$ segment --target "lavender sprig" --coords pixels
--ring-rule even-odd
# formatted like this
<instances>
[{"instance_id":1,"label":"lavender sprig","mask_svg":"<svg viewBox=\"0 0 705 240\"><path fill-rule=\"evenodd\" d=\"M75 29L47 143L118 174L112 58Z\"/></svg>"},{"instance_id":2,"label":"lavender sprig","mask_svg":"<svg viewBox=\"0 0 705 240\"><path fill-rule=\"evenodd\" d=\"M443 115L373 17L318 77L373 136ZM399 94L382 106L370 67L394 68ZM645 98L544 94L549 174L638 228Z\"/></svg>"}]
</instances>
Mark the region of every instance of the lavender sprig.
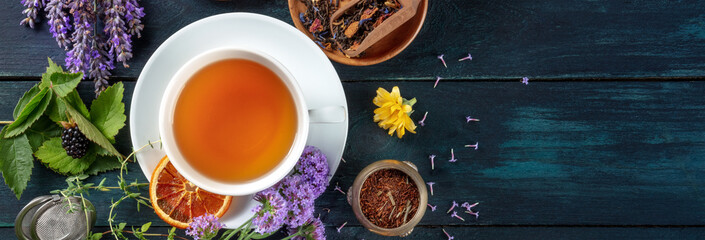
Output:
<instances>
[{"instance_id":1,"label":"lavender sprig","mask_svg":"<svg viewBox=\"0 0 705 240\"><path fill-rule=\"evenodd\" d=\"M47 14L49 29L50 32L57 42L59 46L67 50L70 44L70 36L69 31L71 30L70 19L68 14L64 9L67 7L64 1L49 1L44 9Z\"/></svg>"},{"instance_id":2,"label":"lavender sprig","mask_svg":"<svg viewBox=\"0 0 705 240\"><path fill-rule=\"evenodd\" d=\"M27 25L31 28L34 28L35 24L37 22L37 17L38 9L40 9L46 4L44 0L22 0L21 3L22 4L27 8L21 12L27 16L20 22L20 25Z\"/></svg>"},{"instance_id":3,"label":"lavender sprig","mask_svg":"<svg viewBox=\"0 0 705 240\"><path fill-rule=\"evenodd\" d=\"M125 0L125 7L126 11L124 16L127 23L127 28L129 33L133 35L137 35L137 38L141 38L141 32L144 27L140 19L145 16L144 8L140 7L136 0Z\"/></svg>"},{"instance_id":4,"label":"lavender sprig","mask_svg":"<svg viewBox=\"0 0 705 240\"><path fill-rule=\"evenodd\" d=\"M105 26L103 30L109 40L108 43L110 56L115 55L118 62L122 62L124 67L128 68L126 61L132 58L132 51L131 36L127 34L126 24L121 16L125 16L127 8L122 6L122 0L103 0L104 22Z\"/></svg>"}]
</instances>

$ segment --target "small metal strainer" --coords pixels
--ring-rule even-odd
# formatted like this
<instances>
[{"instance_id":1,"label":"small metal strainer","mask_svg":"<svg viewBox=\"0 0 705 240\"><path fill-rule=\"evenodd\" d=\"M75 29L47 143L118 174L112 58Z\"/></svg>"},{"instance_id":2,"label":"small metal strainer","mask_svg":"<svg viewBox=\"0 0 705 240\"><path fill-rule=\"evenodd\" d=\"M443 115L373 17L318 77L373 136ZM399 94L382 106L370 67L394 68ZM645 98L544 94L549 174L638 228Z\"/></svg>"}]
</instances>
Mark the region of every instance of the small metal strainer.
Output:
<instances>
[{"instance_id":1,"label":"small metal strainer","mask_svg":"<svg viewBox=\"0 0 705 240\"><path fill-rule=\"evenodd\" d=\"M87 199L83 199L79 197L72 197L64 198L57 195L48 195L38 197L29 202L20 212L15 221L15 231L19 240L73 240L86 239L87 229L92 228L96 220L96 212L94 206ZM68 202L69 203L76 205L80 208L70 212ZM85 201L86 208L89 210L87 217L81 206L83 205L82 201Z\"/></svg>"}]
</instances>

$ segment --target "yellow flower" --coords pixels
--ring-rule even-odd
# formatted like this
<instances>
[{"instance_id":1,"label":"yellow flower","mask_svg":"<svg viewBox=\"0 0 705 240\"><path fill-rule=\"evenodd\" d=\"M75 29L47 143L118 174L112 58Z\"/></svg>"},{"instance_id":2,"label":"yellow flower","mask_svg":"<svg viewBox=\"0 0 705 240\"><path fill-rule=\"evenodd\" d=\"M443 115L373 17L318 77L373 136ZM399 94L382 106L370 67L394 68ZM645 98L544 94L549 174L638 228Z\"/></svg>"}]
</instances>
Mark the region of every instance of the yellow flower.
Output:
<instances>
[{"instance_id":1,"label":"yellow flower","mask_svg":"<svg viewBox=\"0 0 705 240\"><path fill-rule=\"evenodd\" d=\"M412 105L416 102L416 98L406 101L402 98L398 87L394 86L391 93L382 88L378 88L377 95L373 100L373 102L378 108L374 110L374 121L377 122L380 127L386 130L389 129L388 134L392 135L396 130L398 138L402 138L406 131L408 131L415 134L416 126L409 116L412 111Z\"/></svg>"}]
</instances>

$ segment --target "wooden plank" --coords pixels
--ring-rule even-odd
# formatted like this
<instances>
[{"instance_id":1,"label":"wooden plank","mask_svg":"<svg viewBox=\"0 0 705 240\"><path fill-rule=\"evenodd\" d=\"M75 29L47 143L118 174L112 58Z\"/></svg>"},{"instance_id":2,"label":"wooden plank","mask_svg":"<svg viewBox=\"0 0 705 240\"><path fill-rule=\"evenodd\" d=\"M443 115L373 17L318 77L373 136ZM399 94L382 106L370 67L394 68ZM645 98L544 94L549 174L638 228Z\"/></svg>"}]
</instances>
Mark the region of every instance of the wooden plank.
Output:
<instances>
[{"instance_id":1,"label":"wooden plank","mask_svg":"<svg viewBox=\"0 0 705 240\"><path fill-rule=\"evenodd\" d=\"M434 90L431 82L364 82L344 83L350 114L350 132L344 156L348 163L342 163L332 182L347 190L358 172L367 165L377 160L390 158L410 161L417 165L425 180L437 182L429 201L440 209L426 214L421 225L594 225L658 225L662 226L705 225L702 214L705 210L705 138L705 99L701 96L705 89L705 82L673 82L532 82L528 86L519 83L473 82L442 82ZM426 126L400 140L389 136L372 121L373 107L371 101L378 85L389 89L395 85L400 86L403 97L418 97L413 118L417 120L428 110ZM53 173L37 163L31 181L21 200L17 201L6 186L0 186L0 226L11 226L17 211L33 197L64 187L63 177ZM329 208L332 212L323 214L327 224L338 225L348 221L351 226L359 226L342 194L330 189L317 202L318 209ZM33 82L0 82L0 119L10 119L14 102ZM460 202L479 202L480 219L476 220L467 215L465 222L451 218L445 212L454 200ZM138 213L132 202L120 205L117 218L135 224L147 221L160 221L148 210ZM90 197L99 210L98 216L104 227L109 201L118 197L119 193L95 193ZM123 130L118 137L118 148L125 153L130 149L128 132ZM146 181L136 164L131 164L128 179ZM91 83L82 83L80 87L82 95L91 98ZM112 185L116 180L114 171L90 180L96 182L105 176ZM428 158L430 154L438 154L435 171L430 169ZM135 83L127 83L126 100L128 106ZM454 149L459 162L448 163L450 148ZM479 118L481 122L465 123L464 118L467 114ZM462 147L477 141L481 144L477 151Z\"/></svg>"},{"instance_id":2,"label":"wooden plank","mask_svg":"<svg viewBox=\"0 0 705 240\"><path fill-rule=\"evenodd\" d=\"M457 239L519 239L523 240L538 239L574 239L578 240L589 239L681 239L685 240L692 239L705 239L705 228L681 228L677 227L671 228L645 227L626 228L620 227L471 227L465 226L463 227L417 227L406 239L446 239L443 228ZM326 239L334 240L341 239L347 240L352 239L384 239L383 237L374 234L361 227L344 227L339 234L334 226L328 226L326 230ZM149 233L166 234L171 228L167 227L151 227ZM14 236L14 228L2 227L0 233L4 236ZM266 239L281 239L286 236L282 231ZM108 227L95 227L92 231L97 232L109 231ZM191 239L181 230L177 230L177 235ZM147 239L163 239L158 237L151 237ZM111 239L108 235L102 239Z\"/></svg>"},{"instance_id":3,"label":"wooden plank","mask_svg":"<svg viewBox=\"0 0 705 240\"><path fill-rule=\"evenodd\" d=\"M447 0L431 1L426 23L415 41L402 54L387 62L369 67L352 67L334 64L343 80L401 79L406 80L428 80L440 76L449 79L500 79L516 81L524 76L538 79L633 78L651 77L678 78L700 77L705 75L705 27L705 2L696 0L682 1L590 1L568 0L534 1L490 1ZM201 18L227 12L252 12L271 16L291 24L286 1L275 1L264 4L257 0L246 0L225 2L208 1L175 0L171 1L140 1L146 11L144 37L134 42L134 59L130 61L131 69L119 68L113 71L113 76L136 78L149 57L163 41L179 29ZM0 17L0 70L0 77L17 77L38 76L45 70L47 55L62 63L65 53L54 42L44 22L35 30L19 26L22 8L18 1L1 1L0 8L5 11ZM435 57L444 53L450 67L446 70ZM472 53L474 60L460 63L456 60L465 56L468 52Z\"/></svg>"}]
</instances>

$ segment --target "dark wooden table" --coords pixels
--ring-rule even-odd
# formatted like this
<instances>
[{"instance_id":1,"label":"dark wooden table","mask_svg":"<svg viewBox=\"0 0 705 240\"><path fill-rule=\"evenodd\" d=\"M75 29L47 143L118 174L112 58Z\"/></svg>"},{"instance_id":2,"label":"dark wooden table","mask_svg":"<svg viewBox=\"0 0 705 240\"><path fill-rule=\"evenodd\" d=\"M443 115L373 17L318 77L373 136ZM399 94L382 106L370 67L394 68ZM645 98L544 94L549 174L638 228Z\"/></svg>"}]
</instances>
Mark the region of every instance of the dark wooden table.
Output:
<instances>
[{"instance_id":1,"label":"dark wooden table","mask_svg":"<svg viewBox=\"0 0 705 240\"><path fill-rule=\"evenodd\" d=\"M429 202L440 209L427 214L408 239L444 239L443 228L459 239L705 239L705 25L705 1L578 1L574 0L512 1L433 0L424 27L415 41L397 57L375 66L355 67L334 64L342 80L349 106L350 129L343 162L331 182L347 188L361 169L373 161L390 158L415 162L425 180L437 182ZM36 30L18 26L22 8L18 1L2 1L0 19L0 120L9 120L16 100L38 80L46 65L46 56L62 62L65 52L56 45L43 22ZM187 24L214 14L240 11L262 13L292 24L285 1L242 0L226 2L206 0L176 0L172 1L141 1L147 13L143 37L134 43L134 58L129 69L120 67L113 72L113 79L125 82L128 110L136 78L152 52L169 36ZM378 87L390 88L400 86L403 95L419 99L413 117L416 121L428 110L426 126L400 140L389 136L372 121L374 107L371 102ZM0 189L0 239L14 238L13 222L18 211L32 198L66 186L63 178L36 162L30 183L19 202L3 183ZM380 239L360 226L342 194L330 190L317 200L317 209L330 208L330 213L322 212L328 239ZM117 219L136 226L151 220L156 231L167 232L166 224L149 210L137 212L134 204L121 204ZM480 219L468 218L463 222L445 213L453 201L479 202ZM97 230L105 229L109 202L121 196L116 192L90 194L90 198L98 209ZM118 135L118 149L125 153L130 151L129 126ZM78 88L85 99L91 99L92 83L84 82ZM146 180L136 164L131 164L129 179ZM87 180L94 182L107 177L109 183L116 181L116 172L108 172ZM455 148L459 162L448 164L449 148ZM429 154L438 154L436 169L432 171L428 159ZM466 124L463 117L469 115L480 118L481 122ZM447 69L435 58L444 53L449 64ZM469 52L475 57L471 62L456 62ZM462 145L480 142L478 151L466 149ZM529 86L518 82L524 75L531 79ZM432 88L436 76L444 77L436 89ZM334 229L345 222L349 224L339 233Z\"/></svg>"}]
</instances>

